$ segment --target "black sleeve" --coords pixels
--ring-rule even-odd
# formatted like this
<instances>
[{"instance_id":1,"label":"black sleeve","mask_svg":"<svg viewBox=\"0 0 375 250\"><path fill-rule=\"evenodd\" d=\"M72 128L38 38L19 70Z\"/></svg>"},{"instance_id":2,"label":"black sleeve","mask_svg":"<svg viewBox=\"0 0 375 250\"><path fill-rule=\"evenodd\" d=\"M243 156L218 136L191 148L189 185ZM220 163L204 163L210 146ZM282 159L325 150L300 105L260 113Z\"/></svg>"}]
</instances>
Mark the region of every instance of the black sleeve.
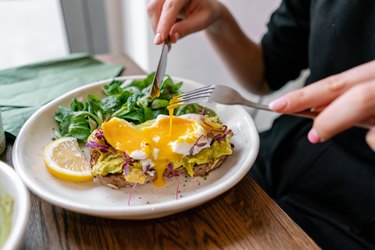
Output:
<instances>
[{"instance_id":1,"label":"black sleeve","mask_svg":"<svg viewBox=\"0 0 375 250\"><path fill-rule=\"evenodd\" d=\"M310 0L283 0L278 9L272 14L269 22L267 25L268 31L262 39L262 44L265 67L265 78L271 89L276 90L282 87L289 81L298 77L302 69L306 69L308 66L308 54L310 7Z\"/></svg>"}]
</instances>

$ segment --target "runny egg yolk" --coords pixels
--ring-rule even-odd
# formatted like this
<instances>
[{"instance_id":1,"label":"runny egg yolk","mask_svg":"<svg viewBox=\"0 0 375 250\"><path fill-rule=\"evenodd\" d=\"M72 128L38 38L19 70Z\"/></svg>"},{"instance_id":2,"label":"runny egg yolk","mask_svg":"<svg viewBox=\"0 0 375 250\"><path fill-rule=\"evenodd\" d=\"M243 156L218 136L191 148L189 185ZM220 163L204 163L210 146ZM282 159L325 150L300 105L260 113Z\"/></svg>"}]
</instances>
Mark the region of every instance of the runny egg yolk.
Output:
<instances>
[{"instance_id":1,"label":"runny egg yolk","mask_svg":"<svg viewBox=\"0 0 375 250\"><path fill-rule=\"evenodd\" d=\"M174 105L169 104L167 108L169 113L170 121L170 132L169 132L171 135L172 131L172 127L173 119L172 119L174 115L174 109L179 107L182 105L180 104L172 104ZM174 102L177 102L179 100L178 96L174 96L170 101L170 103Z\"/></svg>"},{"instance_id":2,"label":"runny egg yolk","mask_svg":"<svg viewBox=\"0 0 375 250\"><path fill-rule=\"evenodd\" d=\"M124 151L131 156L136 155L141 159L146 159L150 160L157 174L157 178L154 182L155 186L160 187L164 185L165 181L163 178L163 174L169 163L180 162L185 155L174 152L172 145L173 143L188 144L194 144L197 139L196 132L198 128L198 124L196 120L182 118L173 116L171 117L165 116L154 121L154 123L148 126L135 127L123 119L113 118L109 121L102 124L102 128L104 136L108 143L113 147L118 150ZM173 119L173 127L170 133L170 119Z\"/></svg>"}]
</instances>

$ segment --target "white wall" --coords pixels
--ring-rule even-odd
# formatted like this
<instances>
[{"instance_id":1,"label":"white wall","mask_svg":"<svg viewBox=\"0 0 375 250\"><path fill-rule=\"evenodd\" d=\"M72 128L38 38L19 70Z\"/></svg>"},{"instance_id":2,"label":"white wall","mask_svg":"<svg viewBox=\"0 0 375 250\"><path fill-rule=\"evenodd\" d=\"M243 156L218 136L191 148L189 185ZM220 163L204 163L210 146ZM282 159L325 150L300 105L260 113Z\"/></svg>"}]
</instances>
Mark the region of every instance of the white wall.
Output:
<instances>
[{"instance_id":1,"label":"white wall","mask_svg":"<svg viewBox=\"0 0 375 250\"><path fill-rule=\"evenodd\" d=\"M26 64L51 58L65 55L69 52L59 0L20 0L16 1L0 1L0 69Z\"/></svg>"}]
</instances>

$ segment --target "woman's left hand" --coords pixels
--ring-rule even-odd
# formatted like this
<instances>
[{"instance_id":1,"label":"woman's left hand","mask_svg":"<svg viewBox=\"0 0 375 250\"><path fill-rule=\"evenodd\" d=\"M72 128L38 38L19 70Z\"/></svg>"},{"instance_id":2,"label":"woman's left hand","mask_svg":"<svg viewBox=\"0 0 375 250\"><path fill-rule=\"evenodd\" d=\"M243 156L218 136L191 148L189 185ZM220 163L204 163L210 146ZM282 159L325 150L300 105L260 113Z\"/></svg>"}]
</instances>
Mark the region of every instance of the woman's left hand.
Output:
<instances>
[{"instance_id":1,"label":"woman's left hand","mask_svg":"<svg viewBox=\"0 0 375 250\"><path fill-rule=\"evenodd\" d=\"M375 151L375 60L351 69L339 74L331 76L298 90L289 93L273 101L269 105L272 110L282 113L292 113L310 109L316 111L320 111L320 114L315 118L313 126L308 135L308 139L313 143L317 143L327 140L338 133L343 131L360 123L365 124L369 124L370 129L366 136L366 140L369 146Z\"/></svg>"}]
</instances>

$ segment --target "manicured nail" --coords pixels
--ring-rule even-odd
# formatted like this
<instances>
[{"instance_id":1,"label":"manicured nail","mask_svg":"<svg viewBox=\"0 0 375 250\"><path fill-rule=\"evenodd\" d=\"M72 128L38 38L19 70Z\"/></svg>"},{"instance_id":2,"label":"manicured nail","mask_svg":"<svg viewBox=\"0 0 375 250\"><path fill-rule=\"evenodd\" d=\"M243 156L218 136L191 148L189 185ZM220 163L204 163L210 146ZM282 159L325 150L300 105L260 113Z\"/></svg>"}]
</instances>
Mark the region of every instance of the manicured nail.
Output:
<instances>
[{"instance_id":1,"label":"manicured nail","mask_svg":"<svg viewBox=\"0 0 375 250\"><path fill-rule=\"evenodd\" d=\"M284 98L280 98L278 99L277 99L273 101L269 104L269 108L275 111L280 111L286 107L287 105L287 100Z\"/></svg>"},{"instance_id":2,"label":"manicured nail","mask_svg":"<svg viewBox=\"0 0 375 250\"><path fill-rule=\"evenodd\" d=\"M318 134L316 130L314 128L310 130L308 134L308 139L311 143L315 144L321 142L321 139Z\"/></svg>"},{"instance_id":3,"label":"manicured nail","mask_svg":"<svg viewBox=\"0 0 375 250\"><path fill-rule=\"evenodd\" d=\"M155 35L154 42L156 44L160 44L162 40L161 35L162 34L158 33Z\"/></svg>"}]
</instances>

